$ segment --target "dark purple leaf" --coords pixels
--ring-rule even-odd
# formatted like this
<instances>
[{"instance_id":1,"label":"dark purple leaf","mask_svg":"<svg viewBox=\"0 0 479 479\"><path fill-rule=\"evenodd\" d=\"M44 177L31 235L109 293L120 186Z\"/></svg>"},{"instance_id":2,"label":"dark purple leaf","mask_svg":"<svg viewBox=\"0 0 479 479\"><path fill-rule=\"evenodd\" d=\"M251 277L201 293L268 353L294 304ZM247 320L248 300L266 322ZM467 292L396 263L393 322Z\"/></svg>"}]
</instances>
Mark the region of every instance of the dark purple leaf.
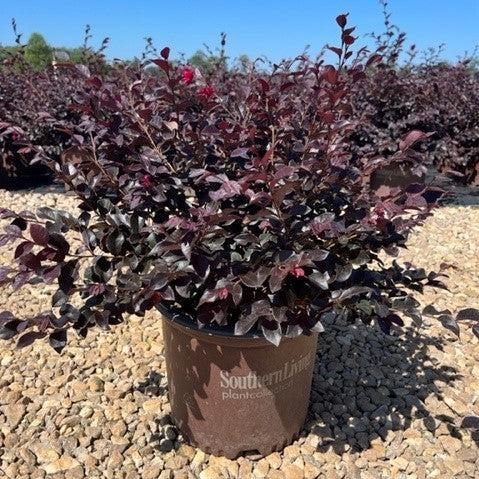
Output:
<instances>
[{"instance_id":1,"label":"dark purple leaf","mask_svg":"<svg viewBox=\"0 0 479 479\"><path fill-rule=\"evenodd\" d=\"M45 268L45 269L42 276L46 284L50 284L58 278L61 272L61 266L57 265L54 266Z\"/></svg>"},{"instance_id":2,"label":"dark purple leaf","mask_svg":"<svg viewBox=\"0 0 479 479\"><path fill-rule=\"evenodd\" d=\"M24 218L18 217L14 219L11 224L18 227L19 228L23 231L25 231L27 228L27 223Z\"/></svg>"},{"instance_id":3,"label":"dark purple leaf","mask_svg":"<svg viewBox=\"0 0 479 479\"><path fill-rule=\"evenodd\" d=\"M50 231L49 236L49 244L53 247L59 252L65 255L68 254L70 247L69 243L66 240L63 235L56 233L51 233Z\"/></svg>"},{"instance_id":4,"label":"dark purple leaf","mask_svg":"<svg viewBox=\"0 0 479 479\"><path fill-rule=\"evenodd\" d=\"M17 343L17 347L20 348L27 347L34 343L37 339L41 339L45 337L46 333L44 332L34 331L30 331L20 336Z\"/></svg>"},{"instance_id":5,"label":"dark purple leaf","mask_svg":"<svg viewBox=\"0 0 479 479\"><path fill-rule=\"evenodd\" d=\"M2 311L4 312L0 312L0 326L6 323L15 319L15 316L9 311Z\"/></svg>"},{"instance_id":6,"label":"dark purple leaf","mask_svg":"<svg viewBox=\"0 0 479 479\"><path fill-rule=\"evenodd\" d=\"M387 318L379 317L378 316L377 320L380 327L383 332L388 335L391 333L391 320L390 322Z\"/></svg>"},{"instance_id":7,"label":"dark purple leaf","mask_svg":"<svg viewBox=\"0 0 479 479\"><path fill-rule=\"evenodd\" d=\"M209 303L217 301L219 299L218 296L216 288L215 290L206 290L201 297L198 304L200 306L205 303Z\"/></svg>"},{"instance_id":8,"label":"dark purple leaf","mask_svg":"<svg viewBox=\"0 0 479 479\"><path fill-rule=\"evenodd\" d=\"M61 289L64 293L68 295L74 284L74 274L76 269L77 261L73 260L66 263L61 266L61 271L58 279L58 283Z\"/></svg>"},{"instance_id":9,"label":"dark purple leaf","mask_svg":"<svg viewBox=\"0 0 479 479\"><path fill-rule=\"evenodd\" d=\"M161 50L160 54L163 59L168 60L170 52L170 48L169 47L165 47Z\"/></svg>"},{"instance_id":10,"label":"dark purple leaf","mask_svg":"<svg viewBox=\"0 0 479 479\"><path fill-rule=\"evenodd\" d=\"M265 338L270 342L276 346L279 346L282 336L281 329L279 326L275 329L268 329L263 325L262 324L261 329Z\"/></svg>"},{"instance_id":11,"label":"dark purple leaf","mask_svg":"<svg viewBox=\"0 0 479 479\"><path fill-rule=\"evenodd\" d=\"M17 217L17 213L9 209L5 208L0 208L0 219L15 218Z\"/></svg>"},{"instance_id":12,"label":"dark purple leaf","mask_svg":"<svg viewBox=\"0 0 479 479\"><path fill-rule=\"evenodd\" d=\"M367 293L371 291L371 287L358 286L354 286L342 291L340 291L336 299L338 301L343 301L347 299Z\"/></svg>"},{"instance_id":13,"label":"dark purple leaf","mask_svg":"<svg viewBox=\"0 0 479 479\"><path fill-rule=\"evenodd\" d=\"M271 275L269 279L269 287L271 292L273 293L277 292L281 289L283 280L284 280L290 271L284 267L278 266L271 270Z\"/></svg>"},{"instance_id":14,"label":"dark purple leaf","mask_svg":"<svg viewBox=\"0 0 479 479\"><path fill-rule=\"evenodd\" d=\"M457 336L459 336L460 332L459 327L456 320L452 317L453 316L448 314L444 314L439 316L439 320L444 327L452 332Z\"/></svg>"},{"instance_id":15,"label":"dark purple leaf","mask_svg":"<svg viewBox=\"0 0 479 479\"><path fill-rule=\"evenodd\" d=\"M336 23L342 28L344 28L346 26L347 22L347 18L348 14L341 14L336 17Z\"/></svg>"},{"instance_id":16,"label":"dark purple leaf","mask_svg":"<svg viewBox=\"0 0 479 479\"><path fill-rule=\"evenodd\" d=\"M237 307L241 302L242 296L242 288L240 283L235 283L231 290L231 294L233 301Z\"/></svg>"},{"instance_id":17,"label":"dark purple leaf","mask_svg":"<svg viewBox=\"0 0 479 479\"><path fill-rule=\"evenodd\" d=\"M356 38L350 35L344 35L343 40L345 44L349 46L353 44L355 42Z\"/></svg>"},{"instance_id":18,"label":"dark purple leaf","mask_svg":"<svg viewBox=\"0 0 479 479\"><path fill-rule=\"evenodd\" d=\"M409 133L400 141L399 146L400 150L405 150L409 148L414 145L414 144L427 138L431 136L434 133L426 133L419 130L414 130Z\"/></svg>"},{"instance_id":19,"label":"dark purple leaf","mask_svg":"<svg viewBox=\"0 0 479 479\"><path fill-rule=\"evenodd\" d=\"M474 429L479 430L479 416L470 415L463 417L461 424L461 428L470 429Z\"/></svg>"},{"instance_id":20,"label":"dark purple leaf","mask_svg":"<svg viewBox=\"0 0 479 479\"><path fill-rule=\"evenodd\" d=\"M162 69L164 72L168 73L170 69L170 65L168 61L164 59L154 59L156 60L152 60L152 62Z\"/></svg>"},{"instance_id":21,"label":"dark purple leaf","mask_svg":"<svg viewBox=\"0 0 479 479\"><path fill-rule=\"evenodd\" d=\"M328 46L327 48L332 51L340 57L341 57L343 52L341 48L336 47L332 46ZM329 82L332 83L334 82Z\"/></svg>"},{"instance_id":22,"label":"dark purple leaf","mask_svg":"<svg viewBox=\"0 0 479 479\"><path fill-rule=\"evenodd\" d=\"M37 244L42 246L46 246L48 244L49 238L49 234L46 228L41 225L34 223L30 225L30 234L33 241Z\"/></svg>"},{"instance_id":23,"label":"dark purple leaf","mask_svg":"<svg viewBox=\"0 0 479 479\"><path fill-rule=\"evenodd\" d=\"M319 272L316 272L309 275L308 279L316 285L320 287L321 289L326 290L329 288L329 283L330 277L328 273L328 272L323 273Z\"/></svg>"},{"instance_id":24,"label":"dark purple leaf","mask_svg":"<svg viewBox=\"0 0 479 479\"><path fill-rule=\"evenodd\" d=\"M210 266L208 258L204 255L197 253L193 252L191 255L191 263L196 273L202 278L206 278L209 274L210 270Z\"/></svg>"},{"instance_id":25,"label":"dark purple leaf","mask_svg":"<svg viewBox=\"0 0 479 479\"><path fill-rule=\"evenodd\" d=\"M259 267L256 271L252 271L248 273L241 276L241 280L243 284L249 287L253 288L257 288L261 287L267 278L269 273L268 268L264 267Z\"/></svg>"},{"instance_id":26,"label":"dark purple leaf","mask_svg":"<svg viewBox=\"0 0 479 479\"><path fill-rule=\"evenodd\" d=\"M249 332L258 320L258 316L254 314L250 314L246 315L242 315L236 323L235 328L234 334L239 336L244 335Z\"/></svg>"},{"instance_id":27,"label":"dark purple leaf","mask_svg":"<svg viewBox=\"0 0 479 479\"><path fill-rule=\"evenodd\" d=\"M25 272L23 273L19 273L14 277L13 282L13 287L15 291L16 291L25 285L29 280L31 276L31 272Z\"/></svg>"},{"instance_id":28,"label":"dark purple leaf","mask_svg":"<svg viewBox=\"0 0 479 479\"><path fill-rule=\"evenodd\" d=\"M14 254L14 258L17 259L21 257L26 254L30 253L34 246L34 243L29 241L25 241L21 243L17 246L17 247Z\"/></svg>"},{"instance_id":29,"label":"dark purple leaf","mask_svg":"<svg viewBox=\"0 0 479 479\"><path fill-rule=\"evenodd\" d=\"M115 255L119 255L121 253L125 240L125 236L119 230L115 230L107 237L106 246L107 244L108 251Z\"/></svg>"},{"instance_id":30,"label":"dark purple leaf","mask_svg":"<svg viewBox=\"0 0 479 479\"><path fill-rule=\"evenodd\" d=\"M13 239L22 237L22 231L20 227L14 224L9 224L11 225L7 225L4 229L7 234Z\"/></svg>"}]
</instances>

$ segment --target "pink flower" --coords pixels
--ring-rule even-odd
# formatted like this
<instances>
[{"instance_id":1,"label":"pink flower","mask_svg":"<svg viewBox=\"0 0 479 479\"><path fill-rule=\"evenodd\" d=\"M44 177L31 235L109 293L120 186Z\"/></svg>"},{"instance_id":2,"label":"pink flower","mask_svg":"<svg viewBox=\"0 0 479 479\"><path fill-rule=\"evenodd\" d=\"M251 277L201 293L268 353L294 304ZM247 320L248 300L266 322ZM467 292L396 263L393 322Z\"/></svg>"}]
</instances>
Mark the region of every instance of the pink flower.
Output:
<instances>
[{"instance_id":1,"label":"pink flower","mask_svg":"<svg viewBox=\"0 0 479 479\"><path fill-rule=\"evenodd\" d=\"M215 92L214 88L211 86L208 85L203 87L199 90L199 94L207 99L209 99Z\"/></svg>"},{"instance_id":2,"label":"pink flower","mask_svg":"<svg viewBox=\"0 0 479 479\"><path fill-rule=\"evenodd\" d=\"M228 297L229 293L228 289L225 286L217 291L217 294L220 299L226 299Z\"/></svg>"},{"instance_id":3,"label":"pink flower","mask_svg":"<svg viewBox=\"0 0 479 479\"><path fill-rule=\"evenodd\" d=\"M259 225L262 230L269 230L272 226L270 221L268 220L263 220Z\"/></svg>"},{"instance_id":4,"label":"pink flower","mask_svg":"<svg viewBox=\"0 0 479 479\"><path fill-rule=\"evenodd\" d=\"M150 175L146 174L142 176L142 177L140 180L141 185L145 188L150 188L152 185L152 178Z\"/></svg>"},{"instance_id":5,"label":"pink flower","mask_svg":"<svg viewBox=\"0 0 479 479\"><path fill-rule=\"evenodd\" d=\"M379 205L374 208L370 215L369 222L371 224L376 225L385 219L385 210L383 206Z\"/></svg>"},{"instance_id":6,"label":"pink flower","mask_svg":"<svg viewBox=\"0 0 479 479\"><path fill-rule=\"evenodd\" d=\"M195 75L195 71L193 69L189 68L184 68L182 71L182 79L183 83L187 85L191 83L193 80Z\"/></svg>"},{"instance_id":7,"label":"pink flower","mask_svg":"<svg viewBox=\"0 0 479 479\"><path fill-rule=\"evenodd\" d=\"M17 141L20 137L20 134L16 132L12 132L11 135L11 137L13 141Z\"/></svg>"},{"instance_id":8,"label":"pink flower","mask_svg":"<svg viewBox=\"0 0 479 479\"><path fill-rule=\"evenodd\" d=\"M305 276L305 272L304 269L298 266L296 266L292 269L291 274L296 277L301 277Z\"/></svg>"}]
</instances>

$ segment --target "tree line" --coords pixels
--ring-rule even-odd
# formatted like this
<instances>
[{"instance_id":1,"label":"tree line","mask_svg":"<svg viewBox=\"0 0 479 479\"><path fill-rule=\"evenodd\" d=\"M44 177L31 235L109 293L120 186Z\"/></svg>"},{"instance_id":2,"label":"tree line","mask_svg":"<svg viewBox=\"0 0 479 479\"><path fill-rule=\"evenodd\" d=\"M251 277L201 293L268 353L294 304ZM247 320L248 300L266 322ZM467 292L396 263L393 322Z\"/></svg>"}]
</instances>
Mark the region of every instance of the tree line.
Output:
<instances>
[{"instance_id":1,"label":"tree line","mask_svg":"<svg viewBox=\"0 0 479 479\"><path fill-rule=\"evenodd\" d=\"M52 65L53 61L67 61L76 64L89 64L92 53L96 53L88 44L88 40L91 38L89 25L85 32L85 41L83 45L76 47L53 46L49 44L41 33L35 32L31 34L26 44L22 46L18 40L16 45L0 45L0 67L8 57L17 53L23 50L23 58L32 69L36 71L43 71ZM215 70L219 64L227 68L227 58L224 50L226 35L221 33L221 46L216 53L206 45L204 49L198 49L192 56L187 59L188 64L199 69L204 72L209 72ZM241 70L245 70L250 62L249 56L243 54L238 57L235 62L235 68ZM125 60L126 63L142 62L140 58L136 57L130 60ZM142 56L148 55L148 49L154 49L149 38L150 42ZM101 50L101 52L108 43L108 39L104 39Z\"/></svg>"}]
</instances>

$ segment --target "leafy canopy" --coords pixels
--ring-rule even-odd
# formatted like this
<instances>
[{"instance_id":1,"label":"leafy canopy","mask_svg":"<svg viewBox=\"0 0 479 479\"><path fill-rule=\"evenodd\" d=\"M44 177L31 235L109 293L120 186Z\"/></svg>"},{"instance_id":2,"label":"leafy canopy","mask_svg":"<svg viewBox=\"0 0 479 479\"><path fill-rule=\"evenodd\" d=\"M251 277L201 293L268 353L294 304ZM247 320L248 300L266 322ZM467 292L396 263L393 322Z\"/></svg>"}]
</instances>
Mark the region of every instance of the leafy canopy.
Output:
<instances>
[{"instance_id":1,"label":"leafy canopy","mask_svg":"<svg viewBox=\"0 0 479 479\"><path fill-rule=\"evenodd\" d=\"M141 315L155 306L186 317L195 325L227 328L239 335L254 331L277 345L283 337L320 331L322 314L337 314L379 325L385 332L402 323L401 312L420 324L421 315L410 291L421 291L425 285L443 287L439 274L414 269L411 265L384 264L378 255L383 251L394 256L405 243L409 231L428 216L442 190L415 183L405 188L370 189L369 178L376 169L417 157L414 147L428 135L414 130L401 137L393 153L382 156L375 150L357 157L351 150L351 136L362 125L353 108L354 91L377 69L383 68L380 46L377 51L353 50L356 39L345 14L336 18L340 31L340 42L328 48L338 57L336 66L304 55L275 64L270 71L229 72L221 65L206 74L196 67L171 62L168 46L152 62L162 73L152 76L136 65L118 66L106 77L81 67L81 86L74 96L69 117L53 115L53 128L68 135L75 146L65 151L59 164L42 147L31 146L80 201L78 216L42 207L37 212L0 210L0 217L11 220L0 238L0 245L14 245L14 264L0 269L0 285L10 284L17 289L28 283L56 284L51 310L31 318L20 318L9 312L0 313L0 335L5 338L19 337L20 346L46 336L57 351L65 346L69 329L84 335L94 326L108 329L129 314ZM457 323L450 317L445 326L456 331Z\"/></svg>"}]
</instances>

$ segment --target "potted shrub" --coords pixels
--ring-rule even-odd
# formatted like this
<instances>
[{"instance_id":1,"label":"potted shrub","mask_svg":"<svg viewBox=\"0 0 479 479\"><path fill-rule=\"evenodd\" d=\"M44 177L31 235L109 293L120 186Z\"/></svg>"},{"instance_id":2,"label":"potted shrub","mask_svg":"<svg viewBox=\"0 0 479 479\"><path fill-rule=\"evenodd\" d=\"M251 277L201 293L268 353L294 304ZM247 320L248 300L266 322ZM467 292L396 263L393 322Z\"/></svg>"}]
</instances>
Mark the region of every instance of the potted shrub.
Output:
<instances>
[{"instance_id":1,"label":"potted shrub","mask_svg":"<svg viewBox=\"0 0 479 479\"><path fill-rule=\"evenodd\" d=\"M0 187L12 189L38 186L51 183L54 176L49 168L41 163L31 164L35 154L32 145L43 148L44 153L49 155L50 159L58 161L61 151L70 143L70 137L52 126L55 120L63 117L67 118L73 114L67 108L74 95L76 86L75 77L60 75L55 76L52 71L38 72L27 71L19 72L4 68L0 72Z\"/></svg>"},{"instance_id":2,"label":"potted shrub","mask_svg":"<svg viewBox=\"0 0 479 479\"><path fill-rule=\"evenodd\" d=\"M429 152L434 144L432 137L439 126L430 115L430 107L426 105L425 97L428 95L421 93L427 83L414 69L402 68L398 65L386 66L383 64L370 66L364 81L354 86L352 96L354 116L362 120L351 136L351 149L356 162L361 163L367 158L370 172L370 187L376 190L382 186L391 187L406 187L414 183L424 183L426 173L432 165L432 158ZM369 161L374 156L377 160Z\"/></svg>"},{"instance_id":3,"label":"potted shrub","mask_svg":"<svg viewBox=\"0 0 479 479\"><path fill-rule=\"evenodd\" d=\"M424 155L413 149L414 145L431 136L433 133L428 133L418 130L411 130L399 143L399 152L386 158L380 157L372 161L368 161L366 165L362 168L363 172L370 172L369 178L369 182L371 189L378 190L383 187L390 188L397 188L406 189L410 186L416 184L424 184L426 173L429 170L422 160Z\"/></svg>"},{"instance_id":4,"label":"potted shrub","mask_svg":"<svg viewBox=\"0 0 479 479\"><path fill-rule=\"evenodd\" d=\"M70 136L54 126L57 121L77 121L76 112L67 108L83 83L76 73L77 68L81 70L84 66L64 62L53 67L48 65L41 71L31 66L25 58L25 46L20 43L21 36L13 19L12 24L16 40L16 48L11 51L0 49L3 58L0 71L0 187L10 189L26 188L50 184L54 177L52 170L39 161L35 162L35 148L40 148L50 161L59 161L61 152L71 144ZM106 47L108 39L104 40L99 50L95 51L88 47L89 26L85 33L85 61L93 69L97 70L101 67L102 52Z\"/></svg>"},{"instance_id":5,"label":"potted shrub","mask_svg":"<svg viewBox=\"0 0 479 479\"><path fill-rule=\"evenodd\" d=\"M369 68L366 80L354 88L352 105L356 116L362 120L351 136L352 153L359 159L365 156L378 154L389 157L398 150L399 141L408 133L418 130L418 135L406 161L393 162L387 166L382 166L371 173L371 188L376 189L382 186L403 186L424 181L427 170L434 176L434 167L441 173L467 184L477 185L479 166L478 146L479 142L477 106L479 95L478 83L470 66L472 59L466 57L451 65L440 60L441 47L423 52L424 60L418 63L414 61L420 53L414 44L406 46L407 35L392 22L387 3L383 3L385 32L379 35L371 34L382 53L384 61ZM430 134L418 136L423 131ZM408 59L401 63L400 58Z\"/></svg>"},{"instance_id":6,"label":"potted shrub","mask_svg":"<svg viewBox=\"0 0 479 479\"><path fill-rule=\"evenodd\" d=\"M54 164L56 176L79 197L79 216L42 207L35 213L0 210L0 218L11 220L0 240L0 245L13 244L16 265L0 268L0 285L10 283L17 289L28 282L57 283L50 311L31 318L19 318L7 311L0 314L1 338L17 338L19 347L45 337L58 352L62 350L72 329L84 337L92 326L108 329L129 314L141 315L156 306L162 313L172 417L191 442L212 453L233 457L249 449L267 453L288 443L300 430L306 413L318 332L322 331L321 316L338 314L380 326L385 332L402 323L398 310L418 318L417 304L407 290L441 285L437 275L381 262L378 255L383 250L393 255L404 244L408 231L427 216L440 191L416 184L403 191L392 189L379 197L364 184L362 170L351 163L347 137L355 126L348 106L351 83L361 81L364 65L380 59L377 53L352 55L353 29L347 27L347 15L338 16L342 46L329 48L340 58L338 68L303 56L274 66L270 72L229 73L220 69L205 77L197 70L170 62L168 47L152 62L159 67L155 76L141 69L119 69L107 77L87 76L83 93L72 106L82 117L77 125L62 119L57 126L70 133L77 146L66 153L63 165Z\"/></svg>"}]
</instances>

